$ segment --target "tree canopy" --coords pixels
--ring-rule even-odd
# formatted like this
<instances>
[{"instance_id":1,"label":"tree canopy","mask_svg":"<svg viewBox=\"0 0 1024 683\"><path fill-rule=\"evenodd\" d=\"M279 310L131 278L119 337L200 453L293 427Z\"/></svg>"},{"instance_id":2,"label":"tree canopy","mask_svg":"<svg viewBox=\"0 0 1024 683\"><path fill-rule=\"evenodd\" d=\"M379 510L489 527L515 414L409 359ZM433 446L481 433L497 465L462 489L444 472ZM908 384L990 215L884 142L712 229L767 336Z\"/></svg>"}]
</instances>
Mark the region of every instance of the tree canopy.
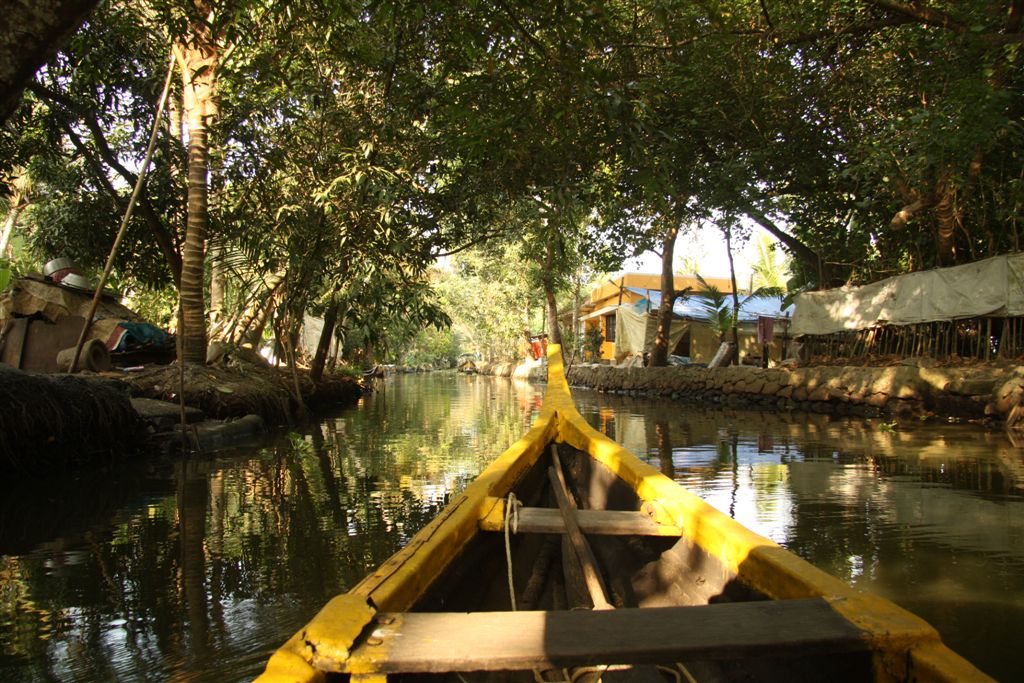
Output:
<instances>
[{"instance_id":1,"label":"tree canopy","mask_svg":"<svg viewBox=\"0 0 1024 683\"><path fill-rule=\"evenodd\" d=\"M773 233L790 259L795 285L825 287L1020 250L1024 162L1022 155L1022 2L877 0L694 2L536 2L196 0L103 3L37 74L0 136L12 220L39 260L67 254L94 268L105 256L138 169L167 60L173 48L179 72L151 173L114 275L128 290L179 287L188 330L239 339L277 324L299 325L305 312L343 311L335 333L395 348L420 325L446 324L431 269L437 258L478 248L524 265L499 275L478 256L455 261L467 278L518 277L528 307L547 301L552 322L574 272L610 270L638 251L666 244L682 225L747 219ZM31 195L15 190L15 178L31 176ZM451 288L440 297L456 306Z\"/></svg>"}]
</instances>

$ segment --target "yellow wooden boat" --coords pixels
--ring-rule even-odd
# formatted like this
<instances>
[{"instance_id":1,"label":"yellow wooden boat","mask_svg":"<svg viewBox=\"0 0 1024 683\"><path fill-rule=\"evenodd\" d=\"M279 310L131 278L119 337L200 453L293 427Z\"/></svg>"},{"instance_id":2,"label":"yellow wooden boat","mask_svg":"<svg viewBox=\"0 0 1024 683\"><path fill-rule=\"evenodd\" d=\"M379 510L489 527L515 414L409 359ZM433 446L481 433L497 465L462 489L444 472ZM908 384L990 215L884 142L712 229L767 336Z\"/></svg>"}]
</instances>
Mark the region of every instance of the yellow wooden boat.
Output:
<instances>
[{"instance_id":1,"label":"yellow wooden boat","mask_svg":"<svg viewBox=\"0 0 1024 683\"><path fill-rule=\"evenodd\" d=\"M535 424L403 548L347 593L336 597L270 658L260 683L343 679L383 681L387 677L431 676L460 683L503 680L584 682L634 680L669 682L807 680L979 681L992 680L943 644L933 626L886 600L854 589L725 516L589 426L574 408L557 345L549 346L549 380L543 408Z\"/></svg>"}]
</instances>

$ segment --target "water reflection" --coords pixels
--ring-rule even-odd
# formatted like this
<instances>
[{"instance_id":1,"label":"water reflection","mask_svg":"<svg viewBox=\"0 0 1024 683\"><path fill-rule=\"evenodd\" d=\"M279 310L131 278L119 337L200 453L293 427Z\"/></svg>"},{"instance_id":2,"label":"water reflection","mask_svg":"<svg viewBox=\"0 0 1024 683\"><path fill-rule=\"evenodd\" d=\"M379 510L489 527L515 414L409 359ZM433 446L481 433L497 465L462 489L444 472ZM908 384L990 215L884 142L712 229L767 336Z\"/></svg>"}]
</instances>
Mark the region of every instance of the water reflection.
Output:
<instances>
[{"instance_id":1,"label":"water reflection","mask_svg":"<svg viewBox=\"0 0 1024 683\"><path fill-rule=\"evenodd\" d=\"M576 391L576 401L589 422L727 514L850 583L889 597L931 621L949 644L1000 680L1019 680L1024 670L1013 655L1024 623L1024 452L1003 433L962 425L931 425L893 430L881 423L811 414L781 414L693 407Z\"/></svg>"},{"instance_id":2,"label":"water reflection","mask_svg":"<svg viewBox=\"0 0 1024 683\"><path fill-rule=\"evenodd\" d=\"M262 447L186 461L118 467L33 483L21 481L0 491L0 680L246 680L258 673L270 652L314 614L328 598L352 585L402 545L497 454L520 436L539 408L542 388L498 379L438 374L389 378L383 391L309 428L280 436ZM1016 680L1024 674L1014 652L1024 618L1024 461L1021 449L1002 435L958 425L889 430L873 423L811 415L712 410L579 391L576 400L589 421L722 510L843 579L892 598L935 623L949 643L1001 680Z\"/></svg>"},{"instance_id":3,"label":"water reflection","mask_svg":"<svg viewBox=\"0 0 1024 683\"><path fill-rule=\"evenodd\" d=\"M0 680L248 680L260 671L271 651L310 618L328 598L350 586L402 545L437 513L452 493L462 489L491 458L519 436L539 404L539 394L531 385L483 378L437 375L392 378L380 393L312 428L280 437L262 449L139 468L125 468L14 487L0 493Z\"/></svg>"}]
</instances>

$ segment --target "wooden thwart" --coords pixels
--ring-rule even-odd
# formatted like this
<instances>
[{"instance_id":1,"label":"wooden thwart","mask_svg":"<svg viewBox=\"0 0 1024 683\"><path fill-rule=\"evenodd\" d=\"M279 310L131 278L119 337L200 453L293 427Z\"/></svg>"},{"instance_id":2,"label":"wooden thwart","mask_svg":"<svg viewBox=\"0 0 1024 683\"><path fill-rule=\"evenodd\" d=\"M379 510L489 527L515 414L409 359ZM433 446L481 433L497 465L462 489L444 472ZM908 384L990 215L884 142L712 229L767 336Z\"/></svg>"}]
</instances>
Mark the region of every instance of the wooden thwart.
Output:
<instances>
[{"instance_id":1,"label":"wooden thwart","mask_svg":"<svg viewBox=\"0 0 1024 683\"><path fill-rule=\"evenodd\" d=\"M869 650L864 634L832 610L823 599L809 599L731 603L688 607L623 609L606 611L537 611L457 613L398 613L378 615L377 624L364 632L364 637L345 662L317 662L327 670L355 673L403 673L469 671L525 670L536 668L585 666L599 664L648 664L690 660L725 659L758 656L804 656Z\"/></svg>"},{"instance_id":2,"label":"wooden thwart","mask_svg":"<svg viewBox=\"0 0 1024 683\"><path fill-rule=\"evenodd\" d=\"M682 533L680 527L660 524L641 511L576 510L574 514L580 530L585 534L604 535L670 536L677 537ZM566 531L561 512L557 509L525 507L519 509L517 533L562 533ZM499 531L504 529L485 529Z\"/></svg>"}]
</instances>

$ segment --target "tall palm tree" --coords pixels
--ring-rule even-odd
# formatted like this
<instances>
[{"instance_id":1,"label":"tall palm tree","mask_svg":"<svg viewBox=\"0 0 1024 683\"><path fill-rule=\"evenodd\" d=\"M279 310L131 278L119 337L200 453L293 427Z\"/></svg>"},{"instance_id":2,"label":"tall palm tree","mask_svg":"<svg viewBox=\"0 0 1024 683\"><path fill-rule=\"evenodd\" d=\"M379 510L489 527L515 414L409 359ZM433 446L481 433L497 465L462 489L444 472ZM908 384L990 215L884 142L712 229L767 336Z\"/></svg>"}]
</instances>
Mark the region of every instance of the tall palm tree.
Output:
<instances>
[{"instance_id":1,"label":"tall palm tree","mask_svg":"<svg viewBox=\"0 0 1024 683\"><path fill-rule=\"evenodd\" d=\"M701 286L692 296L698 299L705 314L705 319L710 328L717 334L720 343L726 341L726 337L731 331L734 335L734 343L738 324L739 312L752 300L782 296L783 292L782 288L772 287L760 287L741 299L737 296L735 305L731 300L733 295L724 293L716 286L708 282L700 274L695 274Z\"/></svg>"},{"instance_id":2,"label":"tall palm tree","mask_svg":"<svg viewBox=\"0 0 1024 683\"><path fill-rule=\"evenodd\" d=\"M790 275L788 259L777 252L773 241L769 236L761 234L755 243L756 253L756 259L751 266L753 274L752 289L761 287L784 288Z\"/></svg>"},{"instance_id":3,"label":"tall palm tree","mask_svg":"<svg viewBox=\"0 0 1024 683\"><path fill-rule=\"evenodd\" d=\"M196 19L192 22L190 34L176 45L176 54L182 73L184 96L184 112L188 127L188 184L187 217L184 243L182 251L182 273L179 289L184 329L181 333L184 341L183 362L205 363L207 350L206 321L204 306L204 276L206 237L209 225L208 210L208 196L209 152L207 128L216 111L214 100L219 52L216 40L210 28L211 22ZM201 0L197 0L194 7L201 17L206 18L210 16L210 7Z\"/></svg>"}]
</instances>

